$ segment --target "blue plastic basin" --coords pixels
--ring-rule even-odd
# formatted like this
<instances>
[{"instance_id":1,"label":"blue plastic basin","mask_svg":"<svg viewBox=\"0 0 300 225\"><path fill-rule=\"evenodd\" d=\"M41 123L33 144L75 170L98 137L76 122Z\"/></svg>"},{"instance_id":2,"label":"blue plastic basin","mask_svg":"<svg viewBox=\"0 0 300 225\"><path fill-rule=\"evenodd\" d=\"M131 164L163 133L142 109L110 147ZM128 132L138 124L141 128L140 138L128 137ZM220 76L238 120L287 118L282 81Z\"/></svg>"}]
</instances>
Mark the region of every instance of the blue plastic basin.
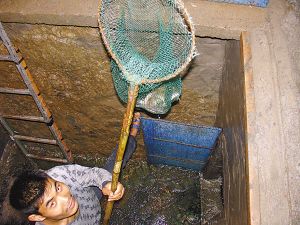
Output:
<instances>
[{"instance_id":1,"label":"blue plastic basin","mask_svg":"<svg viewBox=\"0 0 300 225\"><path fill-rule=\"evenodd\" d=\"M186 124L174 122L158 119L142 118L142 126L144 138L144 141L147 153L147 159L149 163L176 166L188 169L201 171L206 164L210 155L216 144L216 142L222 130L221 128L203 126Z\"/></svg>"}]
</instances>

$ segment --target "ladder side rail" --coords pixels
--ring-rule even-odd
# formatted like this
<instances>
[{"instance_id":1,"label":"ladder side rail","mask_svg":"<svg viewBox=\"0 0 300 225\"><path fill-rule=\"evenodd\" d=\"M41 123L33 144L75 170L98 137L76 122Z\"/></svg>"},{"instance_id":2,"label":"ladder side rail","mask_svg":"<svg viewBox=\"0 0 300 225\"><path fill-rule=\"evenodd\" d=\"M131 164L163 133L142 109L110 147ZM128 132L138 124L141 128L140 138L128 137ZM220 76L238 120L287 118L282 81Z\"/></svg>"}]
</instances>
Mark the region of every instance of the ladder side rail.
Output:
<instances>
[{"instance_id":1,"label":"ladder side rail","mask_svg":"<svg viewBox=\"0 0 300 225\"><path fill-rule=\"evenodd\" d=\"M6 46L10 44L11 45L10 39L8 37L1 22L0 23L0 36L4 45ZM12 55L14 54L11 54L10 50L8 49L10 55Z\"/></svg>"},{"instance_id":2,"label":"ladder side rail","mask_svg":"<svg viewBox=\"0 0 300 225\"><path fill-rule=\"evenodd\" d=\"M58 128L55 122L53 121L54 122L50 125L49 123L49 128L52 134L56 140L57 141L57 145L60 147L61 151L69 163L71 163L73 162L73 158L70 150L66 144L62 136L61 132Z\"/></svg>"},{"instance_id":3,"label":"ladder side rail","mask_svg":"<svg viewBox=\"0 0 300 225\"><path fill-rule=\"evenodd\" d=\"M0 23L0 36L4 45L8 51L9 52L9 56L8 57L12 59L12 61L16 62L17 63L20 59L16 52L16 51L11 42L5 31L3 26L1 22Z\"/></svg>"}]
</instances>

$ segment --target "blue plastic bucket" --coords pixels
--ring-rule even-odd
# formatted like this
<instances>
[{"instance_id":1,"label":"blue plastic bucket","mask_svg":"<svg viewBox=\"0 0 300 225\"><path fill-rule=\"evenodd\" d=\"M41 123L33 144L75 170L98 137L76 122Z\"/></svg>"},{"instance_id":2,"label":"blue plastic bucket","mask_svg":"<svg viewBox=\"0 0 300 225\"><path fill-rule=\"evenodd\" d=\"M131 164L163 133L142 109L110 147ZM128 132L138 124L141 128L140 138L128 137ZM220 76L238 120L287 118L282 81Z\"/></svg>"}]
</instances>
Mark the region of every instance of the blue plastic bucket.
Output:
<instances>
[{"instance_id":1,"label":"blue plastic bucket","mask_svg":"<svg viewBox=\"0 0 300 225\"><path fill-rule=\"evenodd\" d=\"M160 164L181 167L183 168L201 171L206 164L212 151L215 147L218 138L222 130L221 128L186 124L174 122L158 119L142 118L142 126L144 138L144 141L147 153L147 159L150 164Z\"/></svg>"}]
</instances>

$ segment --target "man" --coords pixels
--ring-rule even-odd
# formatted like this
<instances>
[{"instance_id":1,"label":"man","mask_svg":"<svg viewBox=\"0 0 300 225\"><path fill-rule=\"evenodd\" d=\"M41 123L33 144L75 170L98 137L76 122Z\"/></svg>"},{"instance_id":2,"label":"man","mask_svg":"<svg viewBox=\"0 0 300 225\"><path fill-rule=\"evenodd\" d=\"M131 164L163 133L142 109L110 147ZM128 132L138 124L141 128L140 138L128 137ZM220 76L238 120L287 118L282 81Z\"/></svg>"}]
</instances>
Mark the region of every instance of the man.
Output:
<instances>
[{"instance_id":1,"label":"man","mask_svg":"<svg viewBox=\"0 0 300 225\"><path fill-rule=\"evenodd\" d=\"M116 154L115 150L109 159L104 169L95 167L93 168L84 167L79 165L68 165L58 166L46 171L25 172L18 176L15 180L10 190L9 199L12 206L23 213L29 221L36 222L36 225L97 225L100 223L101 211L99 200L102 194L108 195L108 201L115 201L121 199L124 193L124 188L122 184L118 183L116 192L112 193L111 188L111 172L113 168ZM133 124L128 141L122 166L124 167L134 151L136 147L136 142L135 138L137 134L140 123L140 113L135 113Z\"/></svg>"}]
</instances>

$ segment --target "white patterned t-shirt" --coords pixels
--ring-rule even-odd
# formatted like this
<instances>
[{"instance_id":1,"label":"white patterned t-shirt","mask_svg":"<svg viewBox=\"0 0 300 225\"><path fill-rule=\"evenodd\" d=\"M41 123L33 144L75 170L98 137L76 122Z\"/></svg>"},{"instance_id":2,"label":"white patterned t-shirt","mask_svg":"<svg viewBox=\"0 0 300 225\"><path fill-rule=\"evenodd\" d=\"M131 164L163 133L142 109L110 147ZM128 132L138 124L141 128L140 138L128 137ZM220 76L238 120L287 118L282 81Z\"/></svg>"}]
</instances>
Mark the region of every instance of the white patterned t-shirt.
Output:
<instances>
[{"instance_id":1,"label":"white patterned t-shirt","mask_svg":"<svg viewBox=\"0 0 300 225\"><path fill-rule=\"evenodd\" d=\"M111 173L110 173L104 169L95 167L91 168L73 164L69 165L57 166L45 171L50 177L69 186L72 194L78 202L79 206L79 214L74 221L73 221L68 225L99 225L101 217L101 210L99 201L94 191L91 187L94 186L99 187L102 191L102 184L107 181L111 181ZM44 224L36 221L36 225L42 225Z\"/></svg>"}]
</instances>

